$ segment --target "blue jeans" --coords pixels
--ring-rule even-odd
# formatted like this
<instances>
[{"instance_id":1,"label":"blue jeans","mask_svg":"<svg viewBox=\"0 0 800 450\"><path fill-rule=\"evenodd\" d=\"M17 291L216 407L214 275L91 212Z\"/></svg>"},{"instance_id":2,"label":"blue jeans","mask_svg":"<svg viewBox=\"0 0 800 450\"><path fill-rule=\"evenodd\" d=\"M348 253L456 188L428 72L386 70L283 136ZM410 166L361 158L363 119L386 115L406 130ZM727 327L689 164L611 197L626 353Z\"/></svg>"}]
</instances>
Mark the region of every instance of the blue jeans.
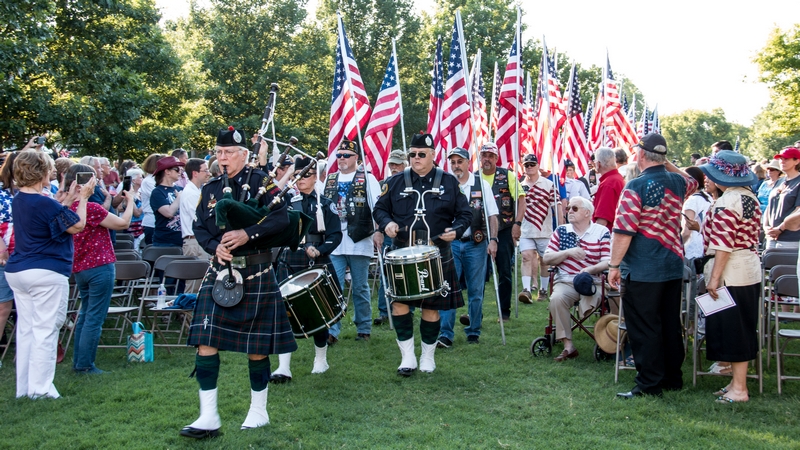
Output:
<instances>
[{"instance_id":1,"label":"blue jeans","mask_svg":"<svg viewBox=\"0 0 800 450\"><path fill-rule=\"evenodd\" d=\"M379 316L387 317L390 315L387 307L384 287L382 277L379 284L380 285L378 295L378 305ZM382 252L384 252L393 245L393 241L391 237L385 236L382 248Z\"/></svg>"},{"instance_id":2,"label":"blue jeans","mask_svg":"<svg viewBox=\"0 0 800 450\"><path fill-rule=\"evenodd\" d=\"M370 334L372 321L371 316L371 305L370 303L371 295L368 278L369 266L372 257L357 255L330 255L334 267L343 293L344 289L346 267L350 266L352 293L352 309L354 313L353 321L357 328L357 333L362 334ZM330 334L337 338L340 333L341 325L341 321L333 325L330 329Z\"/></svg>"},{"instance_id":3,"label":"blue jeans","mask_svg":"<svg viewBox=\"0 0 800 450\"><path fill-rule=\"evenodd\" d=\"M81 302L80 309L74 333L74 341L73 370L89 370L94 368L96 353L102 331L102 327L107 315L115 280L115 265L112 263L75 273L75 279L80 294Z\"/></svg>"},{"instance_id":4,"label":"blue jeans","mask_svg":"<svg viewBox=\"0 0 800 450\"><path fill-rule=\"evenodd\" d=\"M462 280L462 273L466 268L470 271L463 275L467 282L468 300L468 312L470 319L470 325L464 329L467 336L480 336L482 321L482 305L484 294L488 240L484 239L481 243L454 241L451 244L456 269L458 277ZM452 341L454 337L454 326L456 313L455 309L440 311L440 337L446 337Z\"/></svg>"}]
</instances>

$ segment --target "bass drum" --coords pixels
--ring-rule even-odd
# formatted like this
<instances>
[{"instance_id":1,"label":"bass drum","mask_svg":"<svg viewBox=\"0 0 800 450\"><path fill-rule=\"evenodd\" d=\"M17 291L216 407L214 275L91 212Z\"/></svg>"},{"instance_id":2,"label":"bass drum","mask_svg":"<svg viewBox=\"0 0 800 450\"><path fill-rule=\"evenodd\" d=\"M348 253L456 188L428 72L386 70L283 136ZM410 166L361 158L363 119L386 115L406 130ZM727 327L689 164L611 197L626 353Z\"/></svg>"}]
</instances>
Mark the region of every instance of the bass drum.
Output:
<instances>
[{"instance_id":1,"label":"bass drum","mask_svg":"<svg viewBox=\"0 0 800 450\"><path fill-rule=\"evenodd\" d=\"M343 317L346 311L346 303L337 283L325 267L309 268L292 276L280 284L280 291L285 303L288 317L295 338L306 338L325 328L329 328Z\"/></svg>"},{"instance_id":2,"label":"bass drum","mask_svg":"<svg viewBox=\"0 0 800 450\"><path fill-rule=\"evenodd\" d=\"M413 301L445 293L446 288L444 283L440 252L438 247L426 245L424 246L414 246L398 249L387 253L384 259L387 282L386 294L393 301Z\"/></svg>"}]
</instances>

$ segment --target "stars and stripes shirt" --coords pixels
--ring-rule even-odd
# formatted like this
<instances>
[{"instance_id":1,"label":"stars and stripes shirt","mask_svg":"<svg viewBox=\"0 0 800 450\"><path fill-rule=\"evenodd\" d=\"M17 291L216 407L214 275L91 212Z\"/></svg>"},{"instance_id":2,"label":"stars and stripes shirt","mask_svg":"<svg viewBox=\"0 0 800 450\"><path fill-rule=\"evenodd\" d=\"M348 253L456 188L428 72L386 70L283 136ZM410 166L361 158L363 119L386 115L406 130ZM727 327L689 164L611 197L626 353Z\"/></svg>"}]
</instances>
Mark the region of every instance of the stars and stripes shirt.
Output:
<instances>
[{"instance_id":1,"label":"stars and stripes shirt","mask_svg":"<svg viewBox=\"0 0 800 450\"><path fill-rule=\"evenodd\" d=\"M710 208L703 227L703 235L706 254L711 254L718 250L728 252L740 250L749 250L753 252L757 252L761 215L758 201L748 187L730 187Z\"/></svg>"},{"instance_id":2,"label":"stars and stripes shirt","mask_svg":"<svg viewBox=\"0 0 800 450\"><path fill-rule=\"evenodd\" d=\"M665 166L657 165L644 170L641 176L629 182L623 191L618 205L613 232L633 236L630 245L621 263L621 274L623 278L630 275L632 281L653 282L663 282L683 277L683 246L680 234L681 228L681 213L683 202L696 190L698 183L693 178L667 172Z\"/></svg>"},{"instance_id":3,"label":"stars and stripes shirt","mask_svg":"<svg viewBox=\"0 0 800 450\"><path fill-rule=\"evenodd\" d=\"M585 259L579 261L571 256L558 265L559 275L575 276L582 270L595 265L602 261L610 260L610 234L607 228L592 222L588 228L582 235L578 235L575 231L572 224L559 225L551 237L546 253L557 252L579 247L585 251L586 255Z\"/></svg>"},{"instance_id":4,"label":"stars and stripes shirt","mask_svg":"<svg viewBox=\"0 0 800 450\"><path fill-rule=\"evenodd\" d=\"M537 239L542 238L549 239L553 232L552 207L555 195L557 202L561 199L554 187L554 183L541 175L536 182L531 185L526 179L522 183L523 188L526 192L525 198L526 208L524 218L521 227L521 237Z\"/></svg>"}]
</instances>

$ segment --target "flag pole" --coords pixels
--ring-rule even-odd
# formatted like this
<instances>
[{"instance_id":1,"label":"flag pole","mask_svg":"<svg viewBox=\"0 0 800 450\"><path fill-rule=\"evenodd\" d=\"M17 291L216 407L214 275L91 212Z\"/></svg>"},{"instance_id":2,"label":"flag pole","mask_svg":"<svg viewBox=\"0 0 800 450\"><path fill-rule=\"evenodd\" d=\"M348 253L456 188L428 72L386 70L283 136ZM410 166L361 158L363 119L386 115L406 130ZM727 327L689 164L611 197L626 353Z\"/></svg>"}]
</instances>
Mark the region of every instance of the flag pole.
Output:
<instances>
[{"instance_id":1,"label":"flag pole","mask_svg":"<svg viewBox=\"0 0 800 450\"><path fill-rule=\"evenodd\" d=\"M545 54L545 64L543 68L542 84L547 91L543 92L543 96L545 97L548 127L548 132L544 139L546 143L549 136L550 138L551 168L551 175L553 175L553 212L556 219L556 225L559 225L558 214L558 202L557 193L559 189L560 177L556 172L556 165L552 137L552 115L550 107L549 86L549 63L547 60L547 54ZM543 46L546 53L546 42L543 35Z\"/></svg>"},{"instance_id":2,"label":"flag pole","mask_svg":"<svg viewBox=\"0 0 800 450\"><path fill-rule=\"evenodd\" d=\"M493 257L491 259L496 302L498 309L502 342L505 347L506 341L501 309L499 301L499 291L496 265ZM465 81L470 113L469 114L473 137L472 142L472 147L477 150L477 143L475 126L472 105L473 99L469 77L465 67ZM483 187L483 180L480 175L477 177L480 184L482 199L482 205L485 225L488 233L492 233L489 222L488 209L485 199L489 198L494 199L493 195L487 197ZM464 43L463 27L459 10L456 10L456 16L457 28L461 45L462 61L468 61L466 58L466 51ZM477 57L480 62L480 49Z\"/></svg>"},{"instance_id":3,"label":"flag pole","mask_svg":"<svg viewBox=\"0 0 800 450\"><path fill-rule=\"evenodd\" d=\"M366 161L361 130L358 118L354 94L349 70L345 68L345 76L350 94L350 98L354 113L358 140L360 149L360 156L364 165L365 177L365 189L367 198L367 202L371 211L374 211L375 202L371 192L369 180L367 176L369 175L366 170ZM347 53L347 48L345 44L343 23L341 14L337 12L339 27L339 38L341 50L343 54L343 60L346 61ZM385 273L382 249L376 249L377 257L379 265L379 270L383 286L388 286ZM391 308L387 312L389 316L390 329L393 329L393 324L391 318ZM391 307L387 299L387 306Z\"/></svg>"},{"instance_id":4,"label":"flag pole","mask_svg":"<svg viewBox=\"0 0 800 450\"><path fill-rule=\"evenodd\" d=\"M492 134L491 125L494 114L496 107L496 95L497 89L494 85L497 81L497 77L494 75L498 74L498 66L496 60L494 66L494 71L492 75L493 78L492 93L491 110L489 118L489 134L492 141L496 141L496 132L497 122L495 125L494 135Z\"/></svg>"},{"instance_id":5,"label":"flag pole","mask_svg":"<svg viewBox=\"0 0 800 450\"><path fill-rule=\"evenodd\" d=\"M392 49L394 60L395 68L395 72L397 77L398 95L400 114L401 135L403 151L406 152L406 143L404 123L404 112L402 104L402 98L400 82L399 71L399 66L396 49L396 38L392 38Z\"/></svg>"},{"instance_id":6,"label":"flag pole","mask_svg":"<svg viewBox=\"0 0 800 450\"><path fill-rule=\"evenodd\" d=\"M516 138L513 142L516 148L512 145L513 172L515 177L518 169L520 146L520 129L519 118L520 106L518 101L520 97L516 97L517 103L517 107L514 115L516 132ZM515 39L517 42L517 57L518 63L516 69L516 73L517 80L523 80L522 67L522 50L523 44L521 38L521 9L518 5L517 12L516 34ZM512 241L514 244L514 278L513 282L515 302L515 318L518 318L519 304L519 284L518 286L520 259L519 247L512 237ZM518 215L518 200L519 192L515 189L513 201L514 209L514 222ZM513 186L519 187L519 182L517 179Z\"/></svg>"}]
</instances>

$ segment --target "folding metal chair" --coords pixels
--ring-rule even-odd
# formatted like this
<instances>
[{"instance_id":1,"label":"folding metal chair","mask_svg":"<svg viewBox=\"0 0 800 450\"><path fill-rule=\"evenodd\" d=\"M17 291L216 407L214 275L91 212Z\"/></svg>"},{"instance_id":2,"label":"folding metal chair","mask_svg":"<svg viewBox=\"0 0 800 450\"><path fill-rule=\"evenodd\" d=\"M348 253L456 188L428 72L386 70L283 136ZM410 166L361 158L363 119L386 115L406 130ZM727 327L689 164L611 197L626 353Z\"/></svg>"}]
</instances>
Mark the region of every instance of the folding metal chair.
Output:
<instances>
[{"instance_id":1,"label":"folding metal chair","mask_svg":"<svg viewBox=\"0 0 800 450\"><path fill-rule=\"evenodd\" d=\"M117 321L114 327L110 328L104 328L103 331L120 331L119 340L117 345L98 345L104 348L125 346L122 342L125 331L131 329L126 326L133 324L130 315L139 308L132 304L135 291L138 289L147 290L147 285L142 286L136 282L140 280L147 280L150 272L150 264L145 261L117 261L115 264L115 281L119 284L125 287L125 296L120 306L110 306L108 310L108 316L117 316ZM122 319L122 324L120 325L119 319Z\"/></svg>"},{"instance_id":2,"label":"folding metal chair","mask_svg":"<svg viewBox=\"0 0 800 450\"><path fill-rule=\"evenodd\" d=\"M774 301L771 289L771 283L776 278L770 278L770 272L773 267L778 266L796 266L798 254L797 249L773 248L764 251L762 255L762 268L763 272L762 281L762 290L767 306L767 311L763 318L765 321L765 330L764 337L767 348L767 367L770 367L771 359L773 354L771 346L773 337L772 330L774 327L771 321L773 317L773 312L778 310L778 304Z\"/></svg>"},{"instance_id":3,"label":"folding metal chair","mask_svg":"<svg viewBox=\"0 0 800 450\"><path fill-rule=\"evenodd\" d=\"M137 251L133 250L119 250L115 252L115 256L118 261L137 261L141 260L141 255Z\"/></svg>"},{"instance_id":4,"label":"folding metal chair","mask_svg":"<svg viewBox=\"0 0 800 450\"><path fill-rule=\"evenodd\" d=\"M154 345L166 347L171 352L168 347L182 346L181 341L183 337L184 331L188 331L191 321L191 315L194 309L161 309L153 308L150 310L153 316L152 332L160 336L164 343ZM172 259L164 270L164 277L185 281L200 280L204 278L209 268L209 262L204 260L196 259ZM175 344L170 344L167 339L164 333L170 332L169 328L173 313L179 313L183 314L180 328L177 332L179 337ZM161 323L158 317L165 314L169 319L164 329L161 328Z\"/></svg>"},{"instance_id":5,"label":"folding metal chair","mask_svg":"<svg viewBox=\"0 0 800 450\"><path fill-rule=\"evenodd\" d=\"M777 375L778 385L778 393L782 394L782 384L783 380L799 380L800 376L790 376L784 374L783 359L786 356L800 356L800 353L786 353L786 348L789 342L794 339L800 339L800 330L794 329L780 329L781 320L795 321L800 321L800 313L786 312L781 312L777 311L774 313L775 319L775 340ZM798 290L798 280L796 275L782 275L775 280L773 287L773 291L777 297L800 297ZM785 340L781 348L781 339Z\"/></svg>"},{"instance_id":6,"label":"folding metal chair","mask_svg":"<svg viewBox=\"0 0 800 450\"><path fill-rule=\"evenodd\" d=\"M150 290L160 284L159 279L166 278L163 273L166 268L172 261L181 260L197 260L194 256L178 254L166 254L159 257L154 261L147 284L148 288L139 299L138 311L137 321L141 322L144 311L145 304L149 302L157 302L159 296L151 294ZM168 295L165 297L167 301L173 300L178 296L172 295ZM165 287L172 287L176 285L171 284ZM172 248L170 247L162 247L165 248Z\"/></svg>"},{"instance_id":7,"label":"folding metal chair","mask_svg":"<svg viewBox=\"0 0 800 450\"><path fill-rule=\"evenodd\" d=\"M133 241L119 240L118 240L114 243L113 247L115 251L120 250L132 250L133 248Z\"/></svg>"},{"instance_id":8,"label":"folding metal chair","mask_svg":"<svg viewBox=\"0 0 800 450\"><path fill-rule=\"evenodd\" d=\"M771 358L776 355L776 351L773 351L772 345L773 337L775 336L773 322L775 314L781 305L796 305L795 301L790 301L784 296L778 295L773 288L774 284L778 278L784 275L796 275L797 271L797 266L791 265L778 265L772 267L766 280L766 285L769 293L765 295L765 301L767 305L767 313L765 319L765 337L767 349L767 368L771 366Z\"/></svg>"}]
</instances>

